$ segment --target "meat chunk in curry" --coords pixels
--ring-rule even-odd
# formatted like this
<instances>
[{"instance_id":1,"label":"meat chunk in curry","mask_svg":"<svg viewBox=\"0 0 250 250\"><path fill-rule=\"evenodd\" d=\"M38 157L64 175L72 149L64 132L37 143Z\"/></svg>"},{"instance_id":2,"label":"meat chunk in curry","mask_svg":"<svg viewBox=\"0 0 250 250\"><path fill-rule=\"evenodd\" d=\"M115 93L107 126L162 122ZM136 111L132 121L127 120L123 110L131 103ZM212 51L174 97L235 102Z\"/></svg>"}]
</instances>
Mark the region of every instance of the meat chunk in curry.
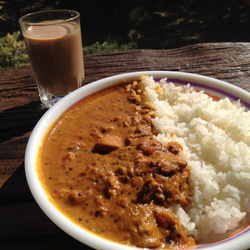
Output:
<instances>
[{"instance_id":1,"label":"meat chunk in curry","mask_svg":"<svg viewBox=\"0 0 250 250\"><path fill-rule=\"evenodd\" d=\"M42 163L40 171L42 180L53 200L62 211L77 224L103 237L123 244L145 248L186 248L195 245L194 239L190 236L186 235L182 228L178 217L172 212L171 207L178 204L184 207L189 202L189 168L186 162L181 156L182 146L173 141L167 145L163 145L156 140L151 117L153 113L149 105L144 102L139 82L125 82L110 87L93 94L83 99L68 110L56 123L45 140L41 152Z\"/></svg>"}]
</instances>

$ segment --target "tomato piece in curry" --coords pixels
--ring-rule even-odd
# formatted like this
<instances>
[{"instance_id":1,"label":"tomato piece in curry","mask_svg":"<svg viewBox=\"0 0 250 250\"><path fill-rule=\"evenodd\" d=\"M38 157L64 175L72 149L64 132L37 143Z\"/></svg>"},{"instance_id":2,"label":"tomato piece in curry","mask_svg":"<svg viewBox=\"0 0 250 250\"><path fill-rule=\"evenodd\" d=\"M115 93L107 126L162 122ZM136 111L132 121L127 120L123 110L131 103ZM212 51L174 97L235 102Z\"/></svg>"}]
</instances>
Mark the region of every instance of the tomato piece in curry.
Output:
<instances>
[{"instance_id":1,"label":"tomato piece in curry","mask_svg":"<svg viewBox=\"0 0 250 250\"><path fill-rule=\"evenodd\" d=\"M104 89L84 98L66 111L58 120L50 131L41 150L41 159L40 174L42 182L56 205L61 211L77 224L104 238L123 244L145 248L185 248L195 246L195 241L192 237L185 234L181 226L179 219L171 210L171 205L178 204L184 207L188 203L189 197L189 180L190 172L187 164L180 154L182 147L177 142L172 142L167 145L163 145L155 139L152 117L153 112L148 104L143 102L143 97L139 81L132 81L118 84Z\"/></svg>"}]
</instances>

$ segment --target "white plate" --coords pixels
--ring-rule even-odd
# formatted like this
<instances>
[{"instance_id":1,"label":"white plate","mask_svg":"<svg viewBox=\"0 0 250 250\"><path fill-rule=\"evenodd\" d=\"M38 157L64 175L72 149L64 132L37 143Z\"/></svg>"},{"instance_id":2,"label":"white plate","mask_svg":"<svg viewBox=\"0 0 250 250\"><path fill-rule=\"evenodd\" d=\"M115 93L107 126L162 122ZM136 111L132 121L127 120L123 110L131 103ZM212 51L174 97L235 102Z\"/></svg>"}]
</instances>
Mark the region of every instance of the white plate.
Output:
<instances>
[{"instance_id":1,"label":"white plate","mask_svg":"<svg viewBox=\"0 0 250 250\"><path fill-rule=\"evenodd\" d=\"M75 103L84 97L98 90L123 80L129 80L138 79L141 74L152 75L155 79L166 78L166 77L174 83L183 84L189 83L197 89L203 89L207 92L220 97L226 96L236 100L240 99L241 103L247 108L250 109L250 93L240 88L225 82L208 77L187 73L163 71L145 71L143 72L137 72L118 75L99 80L84 86L76 90L65 97L59 102L45 113L34 128L27 145L25 157L25 169L27 181L31 191L37 203L48 217L59 227L67 233L79 241L96 249L118 250L123 250L140 249L138 248L132 248L109 241L99 237L79 227L57 210L50 201L39 180L36 166L37 156L41 142L47 129L53 124L62 113ZM250 225L249 225L227 238L217 242L207 245L201 245L196 247L196 249L207 249L211 250L228 249L237 250L250 248Z\"/></svg>"}]
</instances>

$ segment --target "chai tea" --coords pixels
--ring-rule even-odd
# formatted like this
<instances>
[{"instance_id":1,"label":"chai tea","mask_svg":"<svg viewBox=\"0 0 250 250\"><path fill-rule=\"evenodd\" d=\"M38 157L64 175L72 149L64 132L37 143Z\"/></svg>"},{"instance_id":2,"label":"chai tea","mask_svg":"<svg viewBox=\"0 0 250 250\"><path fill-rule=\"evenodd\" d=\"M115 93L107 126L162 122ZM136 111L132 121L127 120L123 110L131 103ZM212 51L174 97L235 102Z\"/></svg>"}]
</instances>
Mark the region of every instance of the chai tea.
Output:
<instances>
[{"instance_id":1,"label":"chai tea","mask_svg":"<svg viewBox=\"0 0 250 250\"><path fill-rule=\"evenodd\" d=\"M42 92L44 91L52 95L61 96L66 94L76 89L82 85L84 77L83 57L82 53L81 32L76 23L72 22L70 23L66 23L50 25L38 25L30 26L24 36L29 56L38 86Z\"/></svg>"}]
</instances>

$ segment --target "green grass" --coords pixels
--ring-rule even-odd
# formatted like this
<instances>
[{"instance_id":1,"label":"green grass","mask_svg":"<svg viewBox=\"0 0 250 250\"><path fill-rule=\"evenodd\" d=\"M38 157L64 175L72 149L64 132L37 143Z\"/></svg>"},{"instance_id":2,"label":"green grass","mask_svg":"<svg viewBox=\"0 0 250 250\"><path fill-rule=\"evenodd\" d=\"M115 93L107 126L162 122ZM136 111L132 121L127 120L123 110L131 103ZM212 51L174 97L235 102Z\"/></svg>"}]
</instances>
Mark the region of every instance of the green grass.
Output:
<instances>
[{"instance_id":1,"label":"green grass","mask_svg":"<svg viewBox=\"0 0 250 250\"><path fill-rule=\"evenodd\" d=\"M19 31L8 35L0 39L0 68L11 67L16 67L28 65L30 64L24 40L22 39L21 32ZM135 43L131 42L127 44L123 44L119 45L117 41L113 40L109 40L111 41L106 41L102 43L96 42L89 46L83 47L84 55L100 53L120 51L134 49L138 46Z\"/></svg>"},{"instance_id":2,"label":"green grass","mask_svg":"<svg viewBox=\"0 0 250 250\"><path fill-rule=\"evenodd\" d=\"M131 42L127 44L123 44L119 45L117 41L106 41L102 43L97 42L89 46L83 47L83 49L84 55L91 54L102 53L111 52L122 51L127 50L136 49L137 47L136 43Z\"/></svg>"},{"instance_id":3,"label":"green grass","mask_svg":"<svg viewBox=\"0 0 250 250\"><path fill-rule=\"evenodd\" d=\"M29 64L29 59L26 50L25 44L21 37L20 31L16 32L15 31L12 35L10 34L2 38L0 38L0 68L8 67L12 67L23 66Z\"/></svg>"}]
</instances>

